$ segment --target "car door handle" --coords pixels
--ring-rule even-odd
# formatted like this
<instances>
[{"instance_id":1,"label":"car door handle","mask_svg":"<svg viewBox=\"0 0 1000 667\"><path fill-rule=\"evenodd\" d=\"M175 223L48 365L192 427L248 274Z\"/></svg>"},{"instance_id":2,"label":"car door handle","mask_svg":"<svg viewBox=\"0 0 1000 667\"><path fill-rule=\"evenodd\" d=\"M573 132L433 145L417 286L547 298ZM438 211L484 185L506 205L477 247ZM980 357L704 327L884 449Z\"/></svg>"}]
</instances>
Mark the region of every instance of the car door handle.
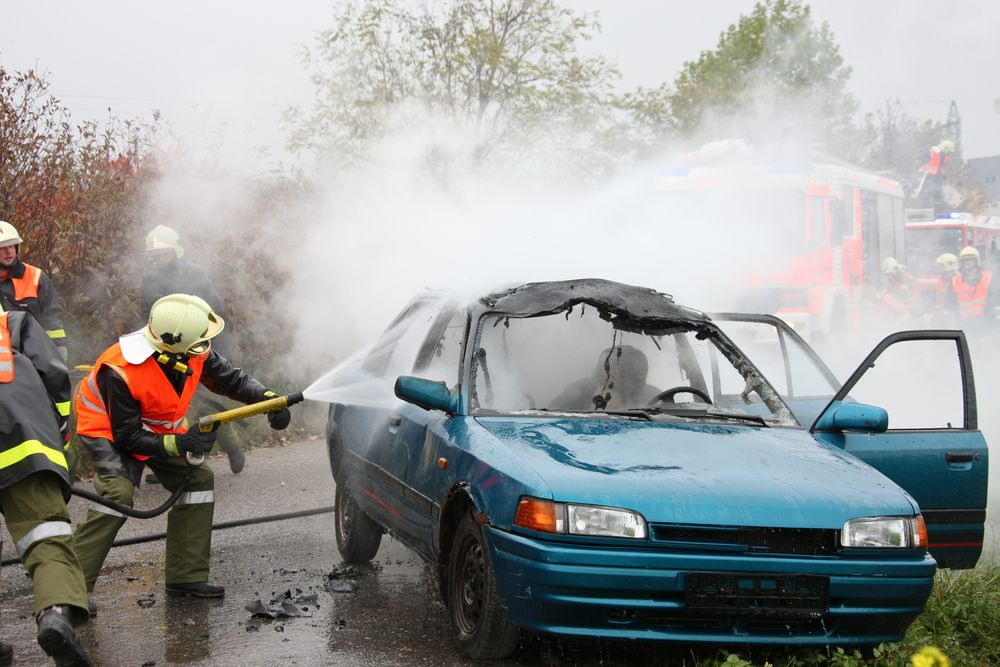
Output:
<instances>
[{"instance_id":1,"label":"car door handle","mask_svg":"<svg viewBox=\"0 0 1000 667\"><path fill-rule=\"evenodd\" d=\"M972 462L974 457L972 452L946 452L945 456L947 464L953 464L968 463Z\"/></svg>"},{"instance_id":2,"label":"car door handle","mask_svg":"<svg viewBox=\"0 0 1000 667\"><path fill-rule=\"evenodd\" d=\"M392 415L388 420L388 430L392 433L396 433L401 423L401 417L398 415Z\"/></svg>"}]
</instances>

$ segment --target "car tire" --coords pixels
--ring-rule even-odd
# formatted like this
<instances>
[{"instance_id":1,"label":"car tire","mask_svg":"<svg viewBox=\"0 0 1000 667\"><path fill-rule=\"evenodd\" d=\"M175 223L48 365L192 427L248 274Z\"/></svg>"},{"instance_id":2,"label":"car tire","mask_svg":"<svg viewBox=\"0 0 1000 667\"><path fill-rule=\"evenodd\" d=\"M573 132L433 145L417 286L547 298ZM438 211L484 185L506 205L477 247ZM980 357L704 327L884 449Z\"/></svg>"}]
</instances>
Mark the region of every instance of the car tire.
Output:
<instances>
[{"instance_id":1,"label":"car tire","mask_svg":"<svg viewBox=\"0 0 1000 667\"><path fill-rule=\"evenodd\" d=\"M461 520L454 534L449 553L447 572L447 603L453 637L457 647L462 654L471 660L497 660L509 656L518 647L519 629L510 619L498 596L492 561L482 527L473 520L471 514L466 514Z\"/></svg>"},{"instance_id":2,"label":"car tire","mask_svg":"<svg viewBox=\"0 0 1000 667\"><path fill-rule=\"evenodd\" d=\"M383 532L380 526L364 513L356 503L345 483L338 483L336 487L335 502L335 530L337 547L346 564L363 564L372 560L378 552Z\"/></svg>"}]
</instances>

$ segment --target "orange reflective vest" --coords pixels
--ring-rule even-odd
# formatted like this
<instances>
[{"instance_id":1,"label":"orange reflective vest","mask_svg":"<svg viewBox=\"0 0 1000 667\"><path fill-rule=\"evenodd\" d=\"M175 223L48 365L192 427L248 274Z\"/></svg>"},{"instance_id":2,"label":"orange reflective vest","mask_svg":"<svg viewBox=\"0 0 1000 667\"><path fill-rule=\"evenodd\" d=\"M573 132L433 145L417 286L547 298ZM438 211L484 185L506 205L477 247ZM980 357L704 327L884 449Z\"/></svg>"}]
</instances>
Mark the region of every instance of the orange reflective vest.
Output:
<instances>
[{"instance_id":1,"label":"orange reflective vest","mask_svg":"<svg viewBox=\"0 0 1000 667\"><path fill-rule=\"evenodd\" d=\"M11 383L14 379L14 372L12 342L8 327L8 315L5 311L0 314L0 383Z\"/></svg>"},{"instance_id":2,"label":"orange reflective vest","mask_svg":"<svg viewBox=\"0 0 1000 667\"><path fill-rule=\"evenodd\" d=\"M42 271L38 268L22 262L25 269L24 274L19 278L10 277L14 288L14 299L19 302L29 298L37 298L39 294L39 287Z\"/></svg>"},{"instance_id":3,"label":"orange reflective vest","mask_svg":"<svg viewBox=\"0 0 1000 667\"><path fill-rule=\"evenodd\" d=\"M77 433L91 438L102 438L113 442L114 438L106 405L97 385L97 375L102 367L109 367L124 380L131 394L139 404L143 428L157 434L182 433L186 431L183 422L199 382L206 355L193 356L186 362L191 372L179 396L156 360L151 356L140 364L131 364L124 359L119 342L115 343L98 358L93 368L80 385L75 404L77 415ZM146 460L148 456L133 454L138 460Z\"/></svg>"},{"instance_id":4,"label":"orange reflective vest","mask_svg":"<svg viewBox=\"0 0 1000 667\"><path fill-rule=\"evenodd\" d=\"M985 316L985 310L992 274L988 271L983 271L980 281L974 285L964 280L961 273L954 275L952 282L952 286L955 293L961 319L981 318Z\"/></svg>"}]
</instances>

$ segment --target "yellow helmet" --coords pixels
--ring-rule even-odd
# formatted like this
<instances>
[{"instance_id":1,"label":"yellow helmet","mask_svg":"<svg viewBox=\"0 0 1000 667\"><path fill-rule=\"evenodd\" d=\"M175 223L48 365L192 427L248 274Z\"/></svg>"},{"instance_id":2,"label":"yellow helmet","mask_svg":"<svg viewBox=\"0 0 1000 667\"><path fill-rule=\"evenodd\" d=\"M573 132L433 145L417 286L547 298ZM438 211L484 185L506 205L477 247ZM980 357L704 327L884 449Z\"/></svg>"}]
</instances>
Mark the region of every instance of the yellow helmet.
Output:
<instances>
[{"instance_id":1,"label":"yellow helmet","mask_svg":"<svg viewBox=\"0 0 1000 667\"><path fill-rule=\"evenodd\" d=\"M209 304L197 296L184 294L171 294L156 301L150 310L149 321L144 331L146 338L153 347L159 351L192 356L206 353L210 347L210 340L219 334L224 329L225 323L222 318L213 312Z\"/></svg>"},{"instance_id":2,"label":"yellow helmet","mask_svg":"<svg viewBox=\"0 0 1000 667\"><path fill-rule=\"evenodd\" d=\"M884 275L893 275L901 273L905 270L905 267L901 264L893 257L886 257L881 264L881 269Z\"/></svg>"},{"instance_id":3,"label":"yellow helmet","mask_svg":"<svg viewBox=\"0 0 1000 667\"><path fill-rule=\"evenodd\" d=\"M21 244L23 241L15 227L8 222L0 220L0 247L6 247Z\"/></svg>"},{"instance_id":4,"label":"yellow helmet","mask_svg":"<svg viewBox=\"0 0 1000 667\"><path fill-rule=\"evenodd\" d=\"M953 272L958 270L959 266L959 258L951 253L943 253L936 259L936 263L939 264L944 271Z\"/></svg>"},{"instance_id":5,"label":"yellow helmet","mask_svg":"<svg viewBox=\"0 0 1000 667\"><path fill-rule=\"evenodd\" d=\"M166 249L173 249L178 259L182 257L184 253L184 249L179 242L179 234L173 229L164 225L157 225L147 234L145 242L145 248L147 252L154 252Z\"/></svg>"},{"instance_id":6,"label":"yellow helmet","mask_svg":"<svg viewBox=\"0 0 1000 667\"><path fill-rule=\"evenodd\" d=\"M941 141L938 147L940 151L949 154L955 152L955 146L954 142L948 139L944 139L946 140Z\"/></svg>"},{"instance_id":7,"label":"yellow helmet","mask_svg":"<svg viewBox=\"0 0 1000 667\"><path fill-rule=\"evenodd\" d=\"M960 260L964 260L968 258L974 258L978 266L980 260L980 255L979 251L975 247L967 246L961 250L959 256Z\"/></svg>"}]
</instances>

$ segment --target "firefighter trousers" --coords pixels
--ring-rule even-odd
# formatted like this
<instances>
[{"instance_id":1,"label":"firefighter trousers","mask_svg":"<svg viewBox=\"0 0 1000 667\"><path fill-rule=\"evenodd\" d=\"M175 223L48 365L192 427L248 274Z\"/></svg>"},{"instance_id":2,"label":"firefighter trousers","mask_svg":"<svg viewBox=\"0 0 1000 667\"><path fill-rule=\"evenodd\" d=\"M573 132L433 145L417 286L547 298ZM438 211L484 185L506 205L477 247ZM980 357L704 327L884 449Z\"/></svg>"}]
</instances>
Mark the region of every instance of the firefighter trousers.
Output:
<instances>
[{"instance_id":1,"label":"firefighter trousers","mask_svg":"<svg viewBox=\"0 0 1000 667\"><path fill-rule=\"evenodd\" d=\"M166 584L204 582L208 580L212 525L214 512L214 475L210 467L203 465L194 468L186 490L168 512L165 566L165 580ZM74 534L74 546L83 569L87 591L92 591L97 577L117 534L127 517L114 510L95 503ZM179 485L190 468L182 456L166 458L150 458L146 462L166 489L173 491ZM95 489L99 495L122 505L132 506L135 487L126 477L115 475L96 475Z\"/></svg>"},{"instance_id":2,"label":"firefighter trousers","mask_svg":"<svg viewBox=\"0 0 1000 667\"><path fill-rule=\"evenodd\" d=\"M73 549L72 530L60 479L53 473L44 471L31 474L7 488L0 490L0 508L22 563L31 578L34 591L35 616L48 607L55 605L69 605L72 609L72 619L75 625L87 619L87 593L81 565Z\"/></svg>"}]
</instances>

